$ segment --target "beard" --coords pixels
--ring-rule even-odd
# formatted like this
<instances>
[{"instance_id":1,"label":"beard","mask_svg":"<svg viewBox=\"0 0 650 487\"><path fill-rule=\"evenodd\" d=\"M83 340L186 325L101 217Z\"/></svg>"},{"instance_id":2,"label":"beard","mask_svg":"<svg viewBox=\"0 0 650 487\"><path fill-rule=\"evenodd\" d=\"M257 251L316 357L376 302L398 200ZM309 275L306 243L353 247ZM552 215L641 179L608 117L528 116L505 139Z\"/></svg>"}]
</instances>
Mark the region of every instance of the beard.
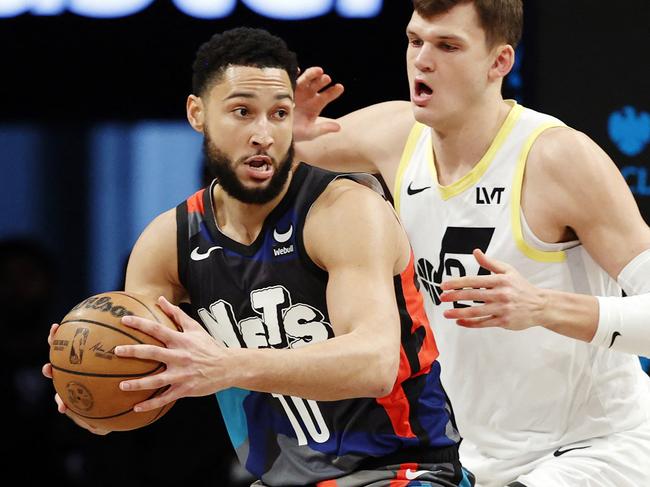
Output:
<instances>
[{"instance_id":1,"label":"beard","mask_svg":"<svg viewBox=\"0 0 650 487\"><path fill-rule=\"evenodd\" d=\"M264 155L270 158L275 171L266 187L260 188L248 188L243 185L238 178L235 171L236 164L240 164L250 156L246 156L238 161L234 161L216 146L207 133L205 133L203 143L203 154L209 176L216 179L226 193L241 202L248 204L264 204L269 202L280 194L286 184L291 169L295 151L293 139L284 159L278 164L276 160L264 152L261 151L253 155Z\"/></svg>"}]
</instances>

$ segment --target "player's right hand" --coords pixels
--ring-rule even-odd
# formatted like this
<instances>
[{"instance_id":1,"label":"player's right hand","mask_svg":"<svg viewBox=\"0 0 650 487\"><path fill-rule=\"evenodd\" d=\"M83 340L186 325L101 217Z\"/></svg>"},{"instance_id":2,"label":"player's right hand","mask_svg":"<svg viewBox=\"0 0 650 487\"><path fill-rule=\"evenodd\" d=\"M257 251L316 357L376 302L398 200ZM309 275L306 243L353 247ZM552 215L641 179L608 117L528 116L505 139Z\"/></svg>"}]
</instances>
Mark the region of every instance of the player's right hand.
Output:
<instances>
[{"instance_id":1,"label":"player's right hand","mask_svg":"<svg viewBox=\"0 0 650 487\"><path fill-rule=\"evenodd\" d=\"M322 110L332 101L338 98L344 91L343 85L339 83L328 86L332 81L331 77L319 67L310 67L298 77L295 91L294 136L296 142L311 140L322 135L340 130L340 126L335 120L319 117Z\"/></svg>"},{"instance_id":2,"label":"player's right hand","mask_svg":"<svg viewBox=\"0 0 650 487\"><path fill-rule=\"evenodd\" d=\"M111 431L93 427L84 422L81 418L77 417L71 410L70 412L57 392L55 395L55 401L57 405L57 409L59 413L67 415L71 419L79 426L97 435L105 435ZM52 368L51 363L45 363L42 368L42 372L45 377L52 379ZM52 345L54 335L60 324L53 324L50 329L48 340L48 345Z\"/></svg>"}]
</instances>

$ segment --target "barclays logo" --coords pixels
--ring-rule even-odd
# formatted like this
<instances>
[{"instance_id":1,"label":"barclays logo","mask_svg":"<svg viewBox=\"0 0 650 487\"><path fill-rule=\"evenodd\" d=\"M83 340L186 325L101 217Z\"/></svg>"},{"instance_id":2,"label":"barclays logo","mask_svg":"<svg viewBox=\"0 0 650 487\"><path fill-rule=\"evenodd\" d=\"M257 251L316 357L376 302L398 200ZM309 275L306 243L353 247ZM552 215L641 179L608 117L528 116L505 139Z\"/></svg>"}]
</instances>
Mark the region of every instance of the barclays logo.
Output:
<instances>
[{"instance_id":1,"label":"barclays logo","mask_svg":"<svg viewBox=\"0 0 650 487\"><path fill-rule=\"evenodd\" d=\"M650 176L648 167L636 166L627 166L622 168L621 169L621 173L625 179L634 195L641 196L650 196Z\"/></svg>"},{"instance_id":2,"label":"barclays logo","mask_svg":"<svg viewBox=\"0 0 650 487\"><path fill-rule=\"evenodd\" d=\"M635 108L631 106L625 106L622 109L611 114L608 121L608 127L609 137L622 153L627 156L634 157L642 153L646 146L650 141L650 114L646 112L637 112Z\"/></svg>"}]
</instances>

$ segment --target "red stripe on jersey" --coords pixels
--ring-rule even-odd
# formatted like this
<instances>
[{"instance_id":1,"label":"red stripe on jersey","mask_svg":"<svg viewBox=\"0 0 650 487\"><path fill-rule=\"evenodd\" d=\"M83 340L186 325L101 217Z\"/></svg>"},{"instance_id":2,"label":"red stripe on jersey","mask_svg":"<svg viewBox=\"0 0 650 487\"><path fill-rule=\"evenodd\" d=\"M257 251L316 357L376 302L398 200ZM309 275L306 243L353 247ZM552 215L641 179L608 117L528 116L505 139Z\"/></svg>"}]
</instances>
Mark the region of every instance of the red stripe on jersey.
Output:
<instances>
[{"instance_id":1,"label":"red stripe on jersey","mask_svg":"<svg viewBox=\"0 0 650 487\"><path fill-rule=\"evenodd\" d=\"M188 212L197 212L201 214L204 214L203 195L206 189L201 189L187 199L187 206Z\"/></svg>"},{"instance_id":2,"label":"red stripe on jersey","mask_svg":"<svg viewBox=\"0 0 650 487\"><path fill-rule=\"evenodd\" d=\"M317 482L316 487L337 487L337 483L336 480L327 480L325 481Z\"/></svg>"},{"instance_id":3,"label":"red stripe on jersey","mask_svg":"<svg viewBox=\"0 0 650 487\"><path fill-rule=\"evenodd\" d=\"M410 413L410 403L402 388L402 383L410 377L428 373L434 360L438 357L439 353L427 318L424 309L424 301L422 296L415 285L414 255L411 249L408 266L400 275L402 292L407 311L412 322L411 333L415 332L418 328L424 328L425 336L421 347L418 352L419 370L415 375L412 371L403 344L401 345L399 367L395 384L390 394L382 398L378 398L377 402L386 410L396 435L411 438L416 437L411 428L409 417Z\"/></svg>"},{"instance_id":4,"label":"red stripe on jersey","mask_svg":"<svg viewBox=\"0 0 650 487\"><path fill-rule=\"evenodd\" d=\"M404 464L401 464L399 469L396 473L394 480L391 480L389 486L392 487L403 487L407 486L410 481L406 476L406 471L410 469L413 472L417 471L418 465L417 463L408 463Z\"/></svg>"},{"instance_id":5,"label":"red stripe on jersey","mask_svg":"<svg viewBox=\"0 0 650 487\"><path fill-rule=\"evenodd\" d=\"M376 400L385 410L388 415L395 434L402 437L412 438L416 437L411 428L409 417L410 413L410 403L402 388L402 383L410 374L410 367L403 346L400 349L400 360L397 380L390 394Z\"/></svg>"},{"instance_id":6,"label":"red stripe on jersey","mask_svg":"<svg viewBox=\"0 0 650 487\"><path fill-rule=\"evenodd\" d=\"M402 287L407 310L411 318L413 323L411 331L413 333L419 327L423 326L426 332L422 346L418 352L418 356L420 364L420 371L417 375L428 372L431 364L438 358L439 354L433 333L424 309L424 301L422 295L416 287L415 282L414 254L411 248L409 264L401 275Z\"/></svg>"}]
</instances>

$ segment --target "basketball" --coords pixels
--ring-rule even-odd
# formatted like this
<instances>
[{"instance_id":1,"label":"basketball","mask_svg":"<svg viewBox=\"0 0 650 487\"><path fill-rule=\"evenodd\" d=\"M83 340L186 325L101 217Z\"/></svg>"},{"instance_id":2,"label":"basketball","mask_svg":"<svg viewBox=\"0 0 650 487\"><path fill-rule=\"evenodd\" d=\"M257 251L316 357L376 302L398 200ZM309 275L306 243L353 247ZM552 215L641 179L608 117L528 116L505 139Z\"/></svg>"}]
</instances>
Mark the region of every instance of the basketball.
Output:
<instances>
[{"instance_id":1,"label":"basketball","mask_svg":"<svg viewBox=\"0 0 650 487\"><path fill-rule=\"evenodd\" d=\"M162 372L166 366L162 363L149 360L119 357L114 354L114 348L119 345L142 344L165 345L152 337L122 324L121 318L129 314L153 320L175 330L176 326L159 307L152 297L117 291L99 294L86 299L74 307L62 320L53 338L50 350L50 358L54 387L71 413L93 427L116 431L132 430L149 424L160 418L172 407L173 402L155 410L144 412L133 412L134 405L162 393L166 389L135 391L122 391L119 387L120 381L142 377Z\"/></svg>"}]
</instances>

